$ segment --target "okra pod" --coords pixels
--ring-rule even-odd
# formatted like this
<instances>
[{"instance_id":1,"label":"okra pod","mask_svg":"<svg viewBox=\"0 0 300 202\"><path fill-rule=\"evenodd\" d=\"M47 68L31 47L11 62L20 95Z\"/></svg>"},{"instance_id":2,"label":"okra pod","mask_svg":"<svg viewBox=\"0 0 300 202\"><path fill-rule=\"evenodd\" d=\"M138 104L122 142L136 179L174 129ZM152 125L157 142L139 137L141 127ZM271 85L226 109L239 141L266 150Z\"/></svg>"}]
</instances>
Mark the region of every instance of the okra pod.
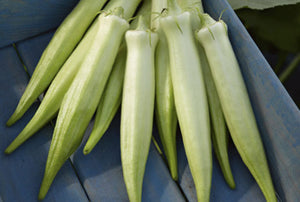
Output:
<instances>
[{"instance_id":1,"label":"okra pod","mask_svg":"<svg viewBox=\"0 0 300 202\"><path fill-rule=\"evenodd\" d=\"M121 155L123 175L129 199L132 202L136 202L141 201L142 195L142 187L144 174L151 141L154 107L155 85L154 52L158 39L157 34L148 31L148 26L145 25L142 15L141 15L137 29L133 30L127 31L125 37L127 45L127 57L122 101L121 112Z\"/></svg>"},{"instance_id":2,"label":"okra pod","mask_svg":"<svg viewBox=\"0 0 300 202\"><path fill-rule=\"evenodd\" d=\"M182 9L187 11L190 12L191 16L191 20L192 28L193 31L198 30L200 30L199 29L201 25L201 21L198 16L198 13L201 12L203 13L203 9L202 0L178 0L178 2L180 6Z\"/></svg>"},{"instance_id":3,"label":"okra pod","mask_svg":"<svg viewBox=\"0 0 300 202\"><path fill-rule=\"evenodd\" d=\"M202 0L178 0L178 3L181 8L187 10L191 11L191 9L197 9L201 12L203 12L203 9Z\"/></svg>"},{"instance_id":4,"label":"okra pod","mask_svg":"<svg viewBox=\"0 0 300 202\"><path fill-rule=\"evenodd\" d=\"M23 115L43 91L45 91L61 67L65 62L86 31L88 27L102 7L107 0L81 0L78 4L73 10L65 19L56 31L50 42L47 47L44 51L27 86L14 112L5 125L10 126L20 119ZM79 27L78 22L81 22Z\"/></svg>"},{"instance_id":5,"label":"okra pod","mask_svg":"<svg viewBox=\"0 0 300 202\"><path fill-rule=\"evenodd\" d=\"M58 111L65 93L66 93L74 78L79 68L85 54L88 50L91 44L90 44L97 30L95 27L99 26L94 24L99 23L99 19L98 17L90 28L89 28L87 33L59 71L54 79L51 84L37 111L34 116L22 131L12 143L8 147L4 152L8 154L12 152L29 138L41 128L48 122L56 115ZM117 0L113 0L106 6L105 6L104 10L110 10L119 5L124 4L123 1ZM131 11L129 12L128 16L133 12Z\"/></svg>"},{"instance_id":6,"label":"okra pod","mask_svg":"<svg viewBox=\"0 0 300 202\"><path fill-rule=\"evenodd\" d=\"M91 151L102 137L109 126L120 105L121 105L122 91L125 71L126 55L126 47L124 43L120 49L110 75L103 94L101 97L97 110L94 125L91 133L89 137L83 150L83 153L86 154L90 153Z\"/></svg>"},{"instance_id":7,"label":"okra pod","mask_svg":"<svg viewBox=\"0 0 300 202\"><path fill-rule=\"evenodd\" d=\"M218 161L225 179L230 188L235 188L235 184L233 176L231 171L228 154L228 145L229 137L227 133L227 128L220 101L217 91L210 69L203 47L199 46L199 52L201 60L201 65L203 73L209 105L209 109L210 113L212 130L212 138L213 148Z\"/></svg>"},{"instance_id":8,"label":"okra pod","mask_svg":"<svg viewBox=\"0 0 300 202\"><path fill-rule=\"evenodd\" d=\"M198 199L200 201L209 201L212 173L212 161L210 129L208 106L203 78L202 79L201 65L192 30L191 19L191 14L188 12L182 12L174 0L169 0L168 16L160 18L161 26L166 36L168 42L170 61L171 73L174 92L175 103L179 124L181 131L188 162L195 185Z\"/></svg>"},{"instance_id":9,"label":"okra pod","mask_svg":"<svg viewBox=\"0 0 300 202\"><path fill-rule=\"evenodd\" d=\"M33 135L41 128L53 118L55 117L58 111L62 101L65 94L69 88L75 76L78 71L84 57L86 53L89 49L95 35L97 31L96 27L100 25L96 24L100 22L98 17L93 24L84 37L60 70L52 82L45 95L38 109L30 121L26 126L11 144L6 148L5 153L9 154L11 153Z\"/></svg>"},{"instance_id":10,"label":"okra pod","mask_svg":"<svg viewBox=\"0 0 300 202\"><path fill-rule=\"evenodd\" d=\"M49 152L44 175L39 195L39 199L43 199L45 196L54 178L61 167L64 163L80 145L85 131L95 111L101 96L116 56L125 31L130 27L127 21L120 17L123 12L123 8L119 7L113 10L111 14L103 13L99 16L99 26L97 26L97 32L90 48L82 64L69 89L63 99L60 110L58 114L57 120Z\"/></svg>"},{"instance_id":11,"label":"okra pod","mask_svg":"<svg viewBox=\"0 0 300 202\"><path fill-rule=\"evenodd\" d=\"M227 28L226 24L221 20L217 22L212 19L209 15L203 15L204 26L197 32L196 36L203 46L205 50L220 100L224 115L234 143L243 161L250 171L260 187L267 201L277 201L263 146L255 118L243 79L239 66L228 37Z\"/></svg>"},{"instance_id":12,"label":"okra pod","mask_svg":"<svg viewBox=\"0 0 300 202\"><path fill-rule=\"evenodd\" d=\"M171 175L174 180L178 179L177 159L176 142L177 122L177 118L174 100L173 89L171 77L170 68L169 54L167 42L164 34L160 26L159 18L157 18L157 14L153 14L151 22L152 22L152 29L154 29L158 35L159 39L156 50L155 55L155 82L156 80L155 89L155 117L157 126L159 133L160 139L162 143L164 152L167 160ZM153 0L152 7L152 13L159 13L165 8L167 8L167 0Z\"/></svg>"},{"instance_id":13,"label":"okra pod","mask_svg":"<svg viewBox=\"0 0 300 202\"><path fill-rule=\"evenodd\" d=\"M132 17L133 16L135 12L137 7L142 0L110 0L105 7L105 10L111 10L112 8L121 7L122 7L124 11L123 13L123 17L124 19L128 19Z\"/></svg>"},{"instance_id":14,"label":"okra pod","mask_svg":"<svg viewBox=\"0 0 300 202\"><path fill-rule=\"evenodd\" d=\"M125 70L126 58L127 54L125 40L124 41L120 48L110 76L105 88L103 95L100 100L99 104L97 108L96 116L93 128L91 133L83 150L83 153L86 154L90 153L91 151L99 141L106 131L110 124L118 109L121 104L122 93L123 85ZM142 15L147 13L151 7L151 0L144 0L142 5L139 9L137 16ZM137 18L131 23L130 27L136 27L137 22L136 24Z\"/></svg>"},{"instance_id":15,"label":"okra pod","mask_svg":"<svg viewBox=\"0 0 300 202\"><path fill-rule=\"evenodd\" d=\"M198 45L197 47L200 58L201 66L207 94L210 116L211 124L212 128L211 133L213 148L218 161L225 179L227 183L231 188L235 188L235 184L231 170L228 155L228 138L227 129L224 116L220 104L219 97L217 93L215 85L210 71L209 66L205 52L202 46ZM195 31L200 29L201 25L201 21L199 17L199 12L203 12L202 1L200 0L182 0L179 1L182 8L188 10L191 14L192 20L192 30Z\"/></svg>"}]
</instances>

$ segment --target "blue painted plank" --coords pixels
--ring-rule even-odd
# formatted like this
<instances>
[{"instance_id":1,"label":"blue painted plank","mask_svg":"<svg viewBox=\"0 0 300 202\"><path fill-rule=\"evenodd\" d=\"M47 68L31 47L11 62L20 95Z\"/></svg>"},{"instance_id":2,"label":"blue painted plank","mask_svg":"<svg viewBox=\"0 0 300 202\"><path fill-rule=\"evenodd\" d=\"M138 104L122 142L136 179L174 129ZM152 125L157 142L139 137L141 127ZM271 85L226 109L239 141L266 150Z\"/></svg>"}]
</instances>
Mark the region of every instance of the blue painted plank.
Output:
<instances>
[{"instance_id":1,"label":"blue painted plank","mask_svg":"<svg viewBox=\"0 0 300 202\"><path fill-rule=\"evenodd\" d=\"M261 202L265 201L264 197L262 193L251 175L248 170L243 163L239 155L234 147L230 141L229 152L229 158L234 179L237 187L233 190L229 188L225 181L217 160L214 154L213 157L213 171L212 180L210 201L215 202L232 202L236 201L245 202L252 201ZM178 161L179 183L183 191L187 198L191 202L197 202L197 197L195 188L191 174L187 161L181 137L179 135L177 147L178 151Z\"/></svg>"},{"instance_id":2,"label":"blue painted plank","mask_svg":"<svg viewBox=\"0 0 300 202\"><path fill-rule=\"evenodd\" d=\"M52 132L52 128L48 126L41 130L35 138L32 138L10 155L5 155L4 150L23 128L32 116L37 107L37 103L34 104L20 121L10 128L6 127L5 123L13 111L28 82L28 78L20 62L14 49L10 47L0 49L0 64L1 68L0 81L0 130L1 137L0 146L0 195L3 201L37 201L39 187L42 179L50 142ZM69 161L64 166L54 182L45 200L46 201L88 201L84 191Z\"/></svg>"},{"instance_id":3,"label":"blue painted plank","mask_svg":"<svg viewBox=\"0 0 300 202\"><path fill-rule=\"evenodd\" d=\"M123 180L121 164L120 147L120 113L118 113L112 122L108 130L90 154L86 156L83 155L83 150L84 144L77 150L72 158L75 166L81 179L83 179L84 185L91 200L94 201L98 200L107 202L120 201L129 201L126 191L126 188ZM160 201L164 202L173 201L185 201L176 183L172 180L169 172L165 164L156 150L153 144L151 144L143 183L142 201L148 202L155 201ZM91 124L89 129L88 129L86 134L90 133L92 128Z\"/></svg>"},{"instance_id":4,"label":"blue painted plank","mask_svg":"<svg viewBox=\"0 0 300 202\"><path fill-rule=\"evenodd\" d=\"M264 202L265 200L263 195L257 184L247 168L243 163L237 151L234 147L232 141L229 150L230 155L229 159L231 164L231 167L236 184L236 188L234 190L230 189L225 181L217 160L214 155L213 163L214 165L213 169L213 173L211 193L211 201L224 201L224 197L228 201L243 201L248 202L246 201Z\"/></svg>"},{"instance_id":5,"label":"blue painted plank","mask_svg":"<svg viewBox=\"0 0 300 202\"><path fill-rule=\"evenodd\" d=\"M57 27L72 9L76 4L79 0L66 0L62 1L58 0L46 0L42 1L38 0L0 0L0 47L4 46L23 39L33 36Z\"/></svg>"},{"instance_id":6,"label":"blue painted plank","mask_svg":"<svg viewBox=\"0 0 300 202\"><path fill-rule=\"evenodd\" d=\"M118 120L120 115L118 114L112 125L107 133L96 147L92 153L86 156L82 155L83 144L71 159L80 178L83 183L89 198L93 201L103 200L104 201L128 201L125 185L123 181L122 171L121 167L119 133L120 129L119 127L120 121ZM150 151L144 183L143 196L143 200L148 201L154 200L165 201L185 201L176 183L172 180L166 167L160 156L152 145ZM17 43L17 48L25 64L28 68L30 74L32 73L42 52L50 40L53 33L51 32L30 39L23 42ZM89 129L86 134L88 135L92 126L91 124Z\"/></svg>"},{"instance_id":7,"label":"blue painted plank","mask_svg":"<svg viewBox=\"0 0 300 202\"><path fill-rule=\"evenodd\" d=\"M205 9L216 19L225 8L230 8L224 14L222 18L228 25L229 35L239 62L247 87L265 147L275 185L280 196L283 200L292 201L297 201L300 197L300 111L290 97L280 82L240 21L228 4L226 0L203 0Z\"/></svg>"},{"instance_id":8,"label":"blue painted plank","mask_svg":"<svg viewBox=\"0 0 300 202\"><path fill-rule=\"evenodd\" d=\"M38 36L16 43L17 50L19 51L20 56L26 67L30 76L32 75L35 68L43 52L54 34L54 31L49 31L51 32L44 33Z\"/></svg>"}]
</instances>

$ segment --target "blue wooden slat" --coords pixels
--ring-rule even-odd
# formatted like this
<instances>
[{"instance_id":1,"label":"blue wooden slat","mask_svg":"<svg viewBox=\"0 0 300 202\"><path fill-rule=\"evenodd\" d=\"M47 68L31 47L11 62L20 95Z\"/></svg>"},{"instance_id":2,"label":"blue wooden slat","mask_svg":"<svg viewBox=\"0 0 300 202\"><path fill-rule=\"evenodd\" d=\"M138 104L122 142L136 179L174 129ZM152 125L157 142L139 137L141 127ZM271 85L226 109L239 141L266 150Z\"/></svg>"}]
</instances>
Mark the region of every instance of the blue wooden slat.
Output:
<instances>
[{"instance_id":1,"label":"blue wooden slat","mask_svg":"<svg viewBox=\"0 0 300 202\"><path fill-rule=\"evenodd\" d=\"M17 50L19 51L20 56L26 67L30 76L31 76L43 52L47 45L50 41L55 31L51 31L40 35L26 40L18 43L16 43Z\"/></svg>"},{"instance_id":2,"label":"blue wooden slat","mask_svg":"<svg viewBox=\"0 0 300 202\"><path fill-rule=\"evenodd\" d=\"M20 62L14 49L11 46L6 48L0 49L0 64L1 68L0 81L0 123L0 132L1 136L0 147L0 194L3 201L37 201L39 187L42 179L47 156L52 132L52 128L49 126L45 127L35 138L32 138L10 155L5 155L4 150L9 144L18 134L22 130L37 108L37 104L30 108L23 118L10 128L6 127L5 123L13 111L28 82L28 78ZM64 166L54 182L45 200L46 201L87 201L87 198L69 161Z\"/></svg>"},{"instance_id":3,"label":"blue wooden slat","mask_svg":"<svg viewBox=\"0 0 300 202\"><path fill-rule=\"evenodd\" d=\"M253 178L250 174L247 168L245 167L233 145L230 145L229 150L229 155L231 167L236 184L236 188L233 190L229 188L225 181L217 160L213 155L213 171L212 180L210 201L215 202L232 202L236 201L245 202L252 201L261 202L265 201L263 195ZM187 198L191 202L197 202L197 197L193 181L189 167L187 161L181 137L179 135L177 147L178 151L178 161L179 183L183 191Z\"/></svg>"},{"instance_id":4,"label":"blue wooden slat","mask_svg":"<svg viewBox=\"0 0 300 202\"><path fill-rule=\"evenodd\" d=\"M96 148L94 152L86 156L83 156L82 151L82 147L76 152L72 160L76 169L89 197L93 201L101 200L106 201L127 201L128 199L125 186L122 175L120 155L119 128L119 114L112 126ZM157 200L162 201L168 201L172 198L172 201L184 201L183 197L176 183L172 181L167 169L164 163L152 145L151 147L144 183L143 196L145 201ZM25 64L28 68L30 74L32 73L42 52L50 40L53 33L50 32L17 44L17 48Z\"/></svg>"},{"instance_id":5,"label":"blue wooden slat","mask_svg":"<svg viewBox=\"0 0 300 202\"><path fill-rule=\"evenodd\" d=\"M128 201L128 198L125 185L123 181L120 152L120 113L118 113L114 119L110 127L103 137L90 154L86 156L83 155L83 150L84 144L78 149L73 157L72 157L74 165L77 169L78 173L82 180L89 196L92 201L98 200L107 202L120 201ZM172 179L166 166L156 150L153 144L151 144L144 179L143 186L142 201L148 202L155 201L169 202L170 201L185 201L176 183ZM87 131L88 135L92 128L92 126Z\"/></svg>"},{"instance_id":6,"label":"blue wooden slat","mask_svg":"<svg viewBox=\"0 0 300 202\"><path fill-rule=\"evenodd\" d=\"M63 0L65 1L49 0L40 1L34 0L0 0L0 47L7 45L12 43L38 34L57 27L76 4L79 0Z\"/></svg>"}]
</instances>

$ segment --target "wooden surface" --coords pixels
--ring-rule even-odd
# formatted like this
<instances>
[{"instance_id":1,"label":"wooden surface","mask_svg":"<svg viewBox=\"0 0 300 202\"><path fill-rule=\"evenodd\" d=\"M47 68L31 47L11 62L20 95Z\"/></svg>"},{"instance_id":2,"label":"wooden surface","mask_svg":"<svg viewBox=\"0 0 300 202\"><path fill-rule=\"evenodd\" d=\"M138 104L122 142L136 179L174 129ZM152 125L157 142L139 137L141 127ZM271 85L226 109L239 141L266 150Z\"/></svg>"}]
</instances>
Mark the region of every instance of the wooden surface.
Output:
<instances>
[{"instance_id":1,"label":"wooden surface","mask_svg":"<svg viewBox=\"0 0 300 202\"><path fill-rule=\"evenodd\" d=\"M48 153L53 129L51 126L46 126L33 138L28 141L21 147L12 154L8 156L4 154L4 150L8 145L24 127L36 110L38 103L35 103L20 121L14 126L9 128L5 126L5 123L13 111L28 82L28 77L21 64L13 47L11 46L0 49L0 64L1 68L0 81L1 85L0 92L0 100L1 112L0 121L1 119L0 132L1 137L0 146L0 194L3 201L36 201L40 185L43 175L43 171ZM55 180L55 184L49 192L45 201L87 201L87 198L72 166L70 161L67 161L63 167Z\"/></svg>"},{"instance_id":2,"label":"wooden surface","mask_svg":"<svg viewBox=\"0 0 300 202\"><path fill-rule=\"evenodd\" d=\"M76 4L79 0L65 0L61 1L57 0L45 0L41 1L37 0L0 0L0 47L11 44L12 43L48 31L57 27Z\"/></svg>"},{"instance_id":3,"label":"wooden surface","mask_svg":"<svg viewBox=\"0 0 300 202\"><path fill-rule=\"evenodd\" d=\"M39 100L35 103L20 121L10 128L6 127L5 123L15 108L37 63L40 56L53 34L53 30L67 14L75 4L76 0L61 1L57 0L40 1L36 0L5 0L0 2L0 48L0 67L2 71L0 75L0 191L0 202L21 201L37 201L37 196L43 175L46 160L53 130L53 126L49 124L24 144L11 155L4 155L4 150L23 128L30 119L39 105ZM286 201L297 201L300 197L299 193L300 187L300 156L299 151L300 135L300 113L260 52L230 7L221 18L228 24L230 37L242 70L267 153L276 189L279 195L279 200ZM82 152L83 144L65 164L58 174L51 187L45 201L128 201L125 186L123 181L120 157L120 144L119 140L120 114L118 113L103 138L91 153L85 157ZM179 180L177 184L171 178L164 161L152 144L150 150L143 186L143 201L196 201L196 195L179 131L178 133L178 156ZM247 169L243 164L231 141L229 155L234 177L236 181L236 189L232 190L226 185L217 162L214 157L211 201L264 201L264 197ZM229 6L225 0L203 0L204 7L216 20L222 11ZM22 60L28 69L29 75L25 72L15 49L10 44L17 41L16 47ZM87 131L86 137L91 129L92 122ZM155 129L153 134L157 136Z\"/></svg>"}]
</instances>

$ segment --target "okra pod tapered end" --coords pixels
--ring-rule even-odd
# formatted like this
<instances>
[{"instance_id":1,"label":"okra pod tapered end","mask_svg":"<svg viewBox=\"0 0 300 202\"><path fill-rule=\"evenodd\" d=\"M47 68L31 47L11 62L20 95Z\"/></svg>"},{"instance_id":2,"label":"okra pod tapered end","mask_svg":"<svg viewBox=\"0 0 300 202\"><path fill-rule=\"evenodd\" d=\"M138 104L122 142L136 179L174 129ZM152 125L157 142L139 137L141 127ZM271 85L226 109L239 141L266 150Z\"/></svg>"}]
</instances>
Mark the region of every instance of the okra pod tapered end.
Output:
<instances>
[{"instance_id":1,"label":"okra pod tapered end","mask_svg":"<svg viewBox=\"0 0 300 202\"><path fill-rule=\"evenodd\" d=\"M99 128L95 128L95 124L92 132L85 145L83 150L83 154L86 155L90 153L92 151L99 141L104 134L105 130L103 131L104 130L99 130Z\"/></svg>"},{"instance_id":2,"label":"okra pod tapered end","mask_svg":"<svg viewBox=\"0 0 300 202\"><path fill-rule=\"evenodd\" d=\"M235 181L234 181L233 177L225 177L225 179L228 185L231 189L235 189L236 187Z\"/></svg>"},{"instance_id":3,"label":"okra pod tapered end","mask_svg":"<svg viewBox=\"0 0 300 202\"><path fill-rule=\"evenodd\" d=\"M92 143L87 144L89 143L87 142L83 150L83 154L86 155L87 155L92 151L95 146L96 145L92 145L94 144Z\"/></svg>"},{"instance_id":4,"label":"okra pod tapered end","mask_svg":"<svg viewBox=\"0 0 300 202\"><path fill-rule=\"evenodd\" d=\"M52 183L56 174L54 175L49 175L49 173L45 172L45 173L40 189L38 197L38 200L43 200L47 194Z\"/></svg>"},{"instance_id":5,"label":"okra pod tapered end","mask_svg":"<svg viewBox=\"0 0 300 202\"><path fill-rule=\"evenodd\" d=\"M7 155L12 153L17 147L15 147L15 146L11 144L5 149L4 153L7 154Z\"/></svg>"},{"instance_id":6,"label":"okra pod tapered end","mask_svg":"<svg viewBox=\"0 0 300 202\"><path fill-rule=\"evenodd\" d=\"M83 154L86 155L90 153L94 148L103 135L105 133L101 133L103 134L94 138L89 138L83 150Z\"/></svg>"},{"instance_id":7,"label":"okra pod tapered end","mask_svg":"<svg viewBox=\"0 0 300 202\"><path fill-rule=\"evenodd\" d=\"M10 144L5 150L5 154L11 154L13 152L21 145L30 137L35 133L27 130L26 131L26 127L25 130L22 131Z\"/></svg>"},{"instance_id":8,"label":"okra pod tapered end","mask_svg":"<svg viewBox=\"0 0 300 202\"><path fill-rule=\"evenodd\" d=\"M10 154L16 150L19 146L27 140L33 133L29 134L30 136L26 136L28 135L27 129L26 131L26 127L10 144L5 150L4 153L6 154Z\"/></svg>"},{"instance_id":9,"label":"okra pod tapered end","mask_svg":"<svg viewBox=\"0 0 300 202\"><path fill-rule=\"evenodd\" d=\"M7 122L6 121L6 126L10 127L11 126L18 121L21 117L19 114L18 112L17 114L17 109L11 116Z\"/></svg>"},{"instance_id":10,"label":"okra pod tapered end","mask_svg":"<svg viewBox=\"0 0 300 202\"><path fill-rule=\"evenodd\" d=\"M170 162L169 163L170 169L169 167L171 175L171 176L173 180L178 181L178 173L177 164L174 164Z\"/></svg>"}]
</instances>

